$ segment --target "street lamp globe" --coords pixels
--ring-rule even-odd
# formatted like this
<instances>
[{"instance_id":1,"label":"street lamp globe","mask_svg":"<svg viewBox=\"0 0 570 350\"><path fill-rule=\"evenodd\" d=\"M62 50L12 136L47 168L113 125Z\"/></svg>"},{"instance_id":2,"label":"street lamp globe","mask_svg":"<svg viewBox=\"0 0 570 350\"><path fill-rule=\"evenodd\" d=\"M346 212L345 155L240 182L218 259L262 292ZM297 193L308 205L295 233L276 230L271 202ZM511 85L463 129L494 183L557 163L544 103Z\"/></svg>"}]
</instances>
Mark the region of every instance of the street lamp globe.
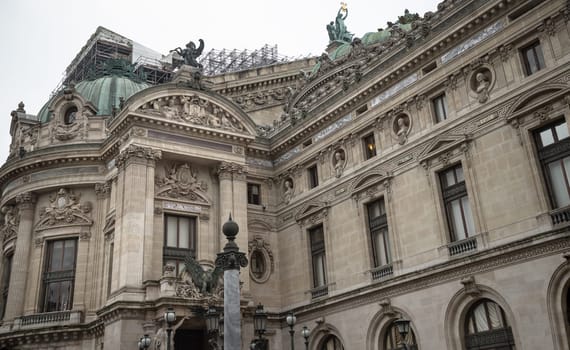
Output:
<instances>
[{"instance_id":1,"label":"street lamp globe","mask_svg":"<svg viewBox=\"0 0 570 350\"><path fill-rule=\"evenodd\" d=\"M164 314L164 318L165 322L169 325L173 323L176 319L176 315L174 311L170 306Z\"/></svg>"},{"instance_id":2,"label":"street lamp globe","mask_svg":"<svg viewBox=\"0 0 570 350\"><path fill-rule=\"evenodd\" d=\"M296 321L296 316L292 313L294 312L289 312L289 313L286 318L286 321L290 328L291 328L295 325Z\"/></svg>"},{"instance_id":3,"label":"street lamp globe","mask_svg":"<svg viewBox=\"0 0 570 350\"><path fill-rule=\"evenodd\" d=\"M143 346L143 349L148 349L150 347L151 343L151 339L149 335L148 334L144 334L142 338L141 337L141 342Z\"/></svg>"},{"instance_id":4,"label":"street lamp globe","mask_svg":"<svg viewBox=\"0 0 570 350\"><path fill-rule=\"evenodd\" d=\"M301 329L301 333L303 337L306 341L309 338L310 334L310 330L307 326L303 326L302 331Z\"/></svg>"}]
</instances>

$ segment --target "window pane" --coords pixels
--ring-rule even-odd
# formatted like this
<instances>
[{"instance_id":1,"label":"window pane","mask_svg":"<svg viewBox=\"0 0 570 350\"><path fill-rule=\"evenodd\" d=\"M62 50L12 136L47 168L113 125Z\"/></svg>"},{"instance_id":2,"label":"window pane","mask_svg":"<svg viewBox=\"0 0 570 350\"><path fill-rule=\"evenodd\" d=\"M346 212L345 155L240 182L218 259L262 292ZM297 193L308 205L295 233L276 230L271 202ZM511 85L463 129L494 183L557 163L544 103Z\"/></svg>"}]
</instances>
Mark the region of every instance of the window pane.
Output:
<instances>
[{"instance_id":1,"label":"window pane","mask_svg":"<svg viewBox=\"0 0 570 350\"><path fill-rule=\"evenodd\" d=\"M539 135L541 140L542 146L543 147L547 146L554 143L554 138L552 132L552 131L549 127L549 129L542 131Z\"/></svg>"},{"instance_id":2,"label":"window pane","mask_svg":"<svg viewBox=\"0 0 570 350\"><path fill-rule=\"evenodd\" d=\"M441 122L447 118L447 113L445 101L445 97L443 96L439 96L433 100L434 108L436 116L437 122Z\"/></svg>"},{"instance_id":3,"label":"window pane","mask_svg":"<svg viewBox=\"0 0 570 350\"><path fill-rule=\"evenodd\" d=\"M467 227L468 232L466 234L467 236L471 236L475 234L475 227L472 214L470 207L469 200L467 196L461 198L465 223Z\"/></svg>"},{"instance_id":4,"label":"window pane","mask_svg":"<svg viewBox=\"0 0 570 350\"><path fill-rule=\"evenodd\" d=\"M455 181L454 170L452 169L450 170L449 170L444 173L445 187L449 187L455 184L456 183Z\"/></svg>"},{"instance_id":5,"label":"window pane","mask_svg":"<svg viewBox=\"0 0 570 350\"><path fill-rule=\"evenodd\" d=\"M325 256L324 254L321 254L313 256L314 279L315 287L317 287L322 286L326 284L325 269Z\"/></svg>"},{"instance_id":6,"label":"window pane","mask_svg":"<svg viewBox=\"0 0 570 350\"><path fill-rule=\"evenodd\" d=\"M504 326L502 318L502 316L500 308L496 303L492 302L488 302L487 305L488 310L489 314L490 328L492 329L496 329L503 328Z\"/></svg>"},{"instance_id":7,"label":"window pane","mask_svg":"<svg viewBox=\"0 0 570 350\"><path fill-rule=\"evenodd\" d=\"M381 230L375 232L372 234L375 263L375 267L377 267L389 264L389 250L388 241L387 230Z\"/></svg>"},{"instance_id":8,"label":"window pane","mask_svg":"<svg viewBox=\"0 0 570 350\"><path fill-rule=\"evenodd\" d=\"M320 226L313 229L310 231L311 244L319 243L320 242L324 241L324 233L322 227L323 226Z\"/></svg>"},{"instance_id":9,"label":"window pane","mask_svg":"<svg viewBox=\"0 0 570 350\"><path fill-rule=\"evenodd\" d=\"M178 221L176 217L167 217L167 240L166 245L170 247L177 247L177 239Z\"/></svg>"},{"instance_id":10,"label":"window pane","mask_svg":"<svg viewBox=\"0 0 570 350\"><path fill-rule=\"evenodd\" d=\"M558 207L562 207L570 204L570 199L566 183L565 175L562 166L564 162L568 168L569 157L567 157L563 160L558 160L548 164L549 173L554 194L556 205Z\"/></svg>"},{"instance_id":11,"label":"window pane","mask_svg":"<svg viewBox=\"0 0 570 350\"><path fill-rule=\"evenodd\" d=\"M542 51L541 46L542 45L538 44L533 48L533 50L535 53L537 61L537 70L539 70L545 67L545 64L543 55Z\"/></svg>"},{"instance_id":12,"label":"window pane","mask_svg":"<svg viewBox=\"0 0 570 350\"><path fill-rule=\"evenodd\" d=\"M476 329L477 332L481 332L490 330L487 318L487 315L485 307L485 303L480 303L475 309L473 313L474 313L474 317Z\"/></svg>"},{"instance_id":13,"label":"window pane","mask_svg":"<svg viewBox=\"0 0 570 350\"><path fill-rule=\"evenodd\" d=\"M462 215L460 199L458 199L451 202L450 203L451 219L453 227L454 235L455 240L461 240L466 238L466 233L464 229Z\"/></svg>"},{"instance_id":14,"label":"window pane","mask_svg":"<svg viewBox=\"0 0 570 350\"><path fill-rule=\"evenodd\" d=\"M556 135L557 133L558 140L562 140L568 137L569 137L569 133L567 124L565 122L561 124L556 126L555 125Z\"/></svg>"},{"instance_id":15,"label":"window pane","mask_svg":"<svg viewBox=\"0 0 570 350\"><path fill-rule=\"evenodd\" d=\"M457 183L460 183L465 181L464 176L464 174L461 166L460 166L456 168L455 167L455 171Z\"/></svg>"},{"instance_id":16,"label":"window pane","mask_svg":"<svg viewBox=\"0 0 570 350\"><path fill-rule=\"evenodd\" d=\"M66 240L68 241L64 241L64 254L63 259L62 270L67 270L74 269L75 265L75 255L76 257L75 248L75 240Z\"/></svg>"},{"instance_id":17,"label":"window pane","mask_svg":"<svg viewBox=\"0 0 570 350\"><path fill-rule=\"evenodd\" d=\"M190 249L189 242L190 222L189 218L179 218L179 243L178 247L181 248Z\"/></svg>"},{"instance_id":18,"label":"window pane","mask_svg":"<svg viewBox=\"0 0 570 350\"><path fill-rule=\"evenodd\" d=\"M56 241L52 243L51 259L50 270L51 271L57 271L61 270L62 261L63 249L63 241Z\"/></svg>"},{"instance_id":19,"label":"window pane","mask_svg":"<svg viewBox=\"0 0 570 350\"><path fill-rule=\"evenodd\" d=\"M525 51L525 55L528 66L529 72L527 73L531 74L534 73L539 70L537 65L537 61L536 61L533 48L530 48Z\"/></svg>"}]
</instances>

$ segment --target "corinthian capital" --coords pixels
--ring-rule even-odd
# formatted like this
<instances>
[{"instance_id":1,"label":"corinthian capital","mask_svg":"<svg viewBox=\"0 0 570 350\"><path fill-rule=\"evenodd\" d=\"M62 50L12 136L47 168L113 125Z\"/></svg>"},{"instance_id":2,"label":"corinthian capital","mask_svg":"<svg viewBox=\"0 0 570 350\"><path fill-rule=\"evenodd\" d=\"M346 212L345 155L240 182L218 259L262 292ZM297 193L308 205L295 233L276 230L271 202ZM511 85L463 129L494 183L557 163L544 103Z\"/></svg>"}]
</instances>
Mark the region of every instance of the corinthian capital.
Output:
<instances>
[{"instance_id":1,"label":"corinthian capital","mask_svg":"<svg viewBox=\"0 0 570 350\"><path fill-rule=\"evenodd\" d=\"M245 180L247 172L247 169L242 165L236 163L230 162L221 162L217 169L217 173L220 179L228 179Z\"/></svg>"},{"instance_id":2,"label":"corinthian capital","mask_svg":"<svg viewBox=\"0 0 570 350\"><path fill-rule=\"evenodd\" d=\"M155 161L161 159L161 150L155 150L149 147L144 147L131 144L118 155L116 159L116 164L118 168L123 168L130 163L133 162L140 164L142 164L154 166Z\"/></svg>"},{"instance_id":3,"label":"corinthian capital","mask_svg":"<svg viewBox=\"0 0 570 350\"><path fill-rule=\"evenodd\" d=\"M32 209L36 201L36 197L34 193L30 192L26 192L24 193L18 194L16 197L16 202L20 210L21 209Z\"/></svg>"}]
</instances>

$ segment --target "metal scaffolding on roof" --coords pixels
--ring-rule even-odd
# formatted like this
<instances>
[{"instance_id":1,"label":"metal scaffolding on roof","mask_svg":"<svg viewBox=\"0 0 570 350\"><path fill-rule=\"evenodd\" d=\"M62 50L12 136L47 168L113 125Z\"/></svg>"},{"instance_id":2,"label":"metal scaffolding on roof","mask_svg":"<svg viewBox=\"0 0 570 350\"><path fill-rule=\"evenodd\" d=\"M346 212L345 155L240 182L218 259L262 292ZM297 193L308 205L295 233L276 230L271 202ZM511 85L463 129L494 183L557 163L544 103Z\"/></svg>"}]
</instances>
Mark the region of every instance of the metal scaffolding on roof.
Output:
<instances>
[{"instance_id":1,"label":"metal scaffolding on roof","mask_svg":"<svg viewBox=\"0 0 570 350\"><path fill-rule=\"evenodd\" d=\"M279 55L277 45L271 46L266 44L260 49L252 51L244 50L239 51L235 49L231 50L224 49L220 50L212 49L205 55L198 60L203 65L204 75L214 75L237 71L245 70L257 67L270 65L281 62L289 62L291 58Z\"/></svg>"}]
</instances>

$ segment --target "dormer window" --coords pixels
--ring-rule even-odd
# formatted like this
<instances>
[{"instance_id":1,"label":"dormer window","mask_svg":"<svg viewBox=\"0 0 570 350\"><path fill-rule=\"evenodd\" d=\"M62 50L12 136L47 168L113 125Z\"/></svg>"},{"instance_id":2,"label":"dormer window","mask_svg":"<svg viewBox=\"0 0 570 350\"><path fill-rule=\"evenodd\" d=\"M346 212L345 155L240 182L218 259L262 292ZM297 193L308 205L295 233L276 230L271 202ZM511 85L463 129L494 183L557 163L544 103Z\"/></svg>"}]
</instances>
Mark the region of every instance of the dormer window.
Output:
<instances>
[{"instance_id":1,"label":"dormer window","mask_svg":"<svg viewBox=\"0 0 570 350\"><path fill-rule=\"evenodd\" d=\"M66 109L64 116L64 124L68 125L74 123L76 119L76 115L78 111L77 107L76 106L72 106Z\"/></svg>"}]
</instances>

